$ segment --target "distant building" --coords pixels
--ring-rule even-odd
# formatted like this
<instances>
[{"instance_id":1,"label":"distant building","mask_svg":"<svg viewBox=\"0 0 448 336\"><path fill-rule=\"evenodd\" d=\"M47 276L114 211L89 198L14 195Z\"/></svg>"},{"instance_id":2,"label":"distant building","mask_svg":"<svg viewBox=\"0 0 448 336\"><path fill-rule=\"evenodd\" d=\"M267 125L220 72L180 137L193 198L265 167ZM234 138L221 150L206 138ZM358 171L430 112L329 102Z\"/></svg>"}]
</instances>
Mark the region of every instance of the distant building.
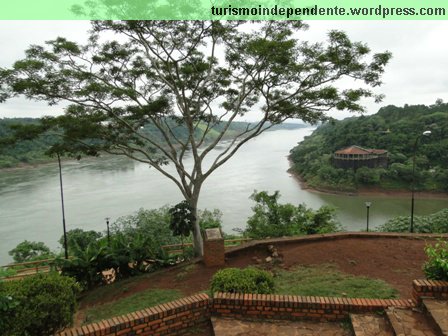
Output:
<instances>
[{"instance_id":1,"label":"distant building","mask_svg":"<svg viewBox=\"0 0 448 336\"><path fill-rule=\"evenodd\" d=\"M367 149L355 145L336 151L333 155L332 162L334 166L338 168L349 169L353 169L355 170L360 167L376 168L380 167L387 168L388 164L388 151L381 149Z\"/></svg>"}]
</instances>

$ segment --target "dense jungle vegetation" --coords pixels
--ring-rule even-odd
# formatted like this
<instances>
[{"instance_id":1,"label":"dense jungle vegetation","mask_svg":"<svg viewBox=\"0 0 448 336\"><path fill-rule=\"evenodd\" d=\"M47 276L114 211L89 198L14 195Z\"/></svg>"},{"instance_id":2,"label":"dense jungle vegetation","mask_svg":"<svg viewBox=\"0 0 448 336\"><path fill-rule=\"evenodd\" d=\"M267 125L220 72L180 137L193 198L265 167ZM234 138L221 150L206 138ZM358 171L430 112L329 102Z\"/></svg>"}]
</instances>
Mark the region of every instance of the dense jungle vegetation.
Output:
<instances>
[{"instance_id":1,"label":"dense jungle vegetation","mask_svg":"<svg viewBox=\"0 0 448 336\"><path fill-rule=\"evenodd\" d=\"M448 192L448 104L439 100L432 106L418 105L405 105L401 107L392 106L383 107L374 115L347 118L341 121L332 120L319 127L299 145L292 149L290 157L293 162L293 169L309 186L320 189L344 191L353 191L361 187L379 187L385 189L409 189L412 181L412 161L415 141L425 131L431 131L430 136L423 136L419 138L416 154L416 170L415 174L416 190ZM387 169L379 168L371 169L363 167L355 171L334 168L331 163L332 152L352 145L357 145L365 148L386 149L389 153L389 163Z\"/></svg>"}]
</instances>

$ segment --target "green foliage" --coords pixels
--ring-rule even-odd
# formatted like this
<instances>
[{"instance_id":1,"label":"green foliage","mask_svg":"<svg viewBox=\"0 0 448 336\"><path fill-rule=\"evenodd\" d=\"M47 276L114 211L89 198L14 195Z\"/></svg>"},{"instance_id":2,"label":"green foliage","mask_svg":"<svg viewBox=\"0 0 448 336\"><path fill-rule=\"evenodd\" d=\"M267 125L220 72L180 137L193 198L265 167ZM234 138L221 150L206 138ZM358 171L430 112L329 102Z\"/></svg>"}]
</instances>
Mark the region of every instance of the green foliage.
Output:
<instances>
[{"instance_id":1,"label":"green foliage","mask_svg":"<svg viewBox=\"0 0 448 336\"><path fill-rule=\"evenodd\" d=\"M448 241L441 240L433 246L428 246L425 248L425 252L429 260L424 264L423 269L425 274L428 279L448 281Z\"/></svg>"},{"instance_id":2,"label":"green foliage","mask_svg":"<svg viewBox=\"0 0 448 336\"><path fill-rule=\"evenodd\" d=\"M210 228L221 228L222 226L222 213L219 209L215 209L212 211L206 209L204 210L200 210L198 211L199 223L201 230L209 229Z\"/></svg>"},{"instance_id":3,"label":"green foliage","mask_svg":"<svg viewBox=\"0 0 448 336\"><path fill-rule=\"evenodd\" d=\"M429 106L419 105L399 107L391 106L382 107L375 115L346 118L342 121L332 120L316 129L311 136L306 137L299 145L292 149L290 157L293 162L293 168L311 187L347 191L354 190L361 186L379 186L386 189L400 189L409 188L412 180L412 160L415 140L426 130L431 130L431 136L419 138L416 160L416 190L448 191L448 104L441 103ZM389 169L380 169L358 168L355 173L350 169L346 170L333 168L331 161L332 154L337 150L353 145L357 145L366 148L386 149L389 153Z\"/></svg>"},{"instance_id":4,"label":"green foliage","mask_svg":"<svg viewBox=\"0 0 448 336\"><path fill-rule=\"evenodd\" d=\"M162 248L161 247L164 243L158 240L157 236L150 236L137 231L131 237L122 232L117 232L112 236L109 249L112 260L112 267L115 271L115 273L118 278L122 278L151 270L152 268L164 265L164 263L167 257Z\"/></svg>"},{"instance_id":5,"label":"green foliage","mask_svg":"<svg viewBox=\"0 0 448 336\"><path fill-rule=\"evenodd\" d=\"M54 257L54 255L46 245L42 242L32 242L25 240L17 245L15 248L8 252L10 256L12 256L15 262L18 263L46 259Z\"/></svg>"},{"instance_id":6,"label":"green foliage","mask_svg":"<svg viewBox=\"0 0 448 336\"><path fill-rule=\"evenodd\" d=\"M45 162L51 159L45 154L46 151L55 140L55 138L49 135L44 136L31 140L24 135L24 139L18 142L14 143L14 147L9 145L15 132L12 128L15 124L20 124L28 127L33 126L39 123L39 119L25 118L4 118L0 120L0 168L7 168L16 166L23 163L36 163Z\"/></svg>"},{"instance_id":7,"label":"green foliage","mask_svg":"<svg viewBox=\"0 0 448 336\"><path fill-rule=\"evenodd\" d=\"M81 249L85 249L90 243L95 241L102 237L102 234L93 230L87 231L81 229L78 228L67 231L67 244L69 252L73 249L77 248ZM64 248L64 236L61 236L58 242Z\"/></svg>"},{"instance_id":8,"label":"green foliage","mask_svg":"<svg viewBox=\"0 0 448 336\"><path fill-rule=\"evenodd\" d=\"M193 224L195 220L196 222L196 217L193 212L193 209L187 201L183 201L168 210L171 217L170 222L170 228L174 236L189 236L193 229Z\"/></svg>"},{"instance_id":9,"label":"green foliage","mask_svg":"<svg viewBox=\"0 0 448 336\"><path fill-rule=\"evenodd\" d=\"M169 207L165 206L158 209L153 209L149 210L141 209L136 213L131 215L120 217L111 225L111 232L116 233L120 232L132 239L135 235L140 234L150 237L156 238L155 243L159 245L172 244L180 243L180 238L172 236L172 232L170 229L170 222Z\"/></svg>"},{"instance_id":10,"label":"green foliage","mask_svg":"<svg viewBox=\"0 0 448 336\"><path fill-rule=\"evenodd\" d=\"M52 334L63 328L71 325L76 306L76 296L79 290L78 286L73 278L61 276L56 273L32 275L21 280L0 283L0 298L10 297L12 298L6 305L6 312L0 319L1 322L7 325L7 328L2 329L4 336L46 336ZM3 304L0 309L5 311L5 307Z\"/></svg>"},{"instance_id":11,"label":"green foliage","mask_svg":"<svg viewBox=\"0 0 448 336\"><path fill-rule=\"evenodd\" d=\"M269 272L252 267L249 267L244 269L234 268L228 268L217 271L211 281L211 292L247 293L258 294L269 294L274 292L274 281L272 276Z\"/></svg>"},{"instance_id":12,"label":"green foliage","mask_svg":"<svg viewBox=\"0 0 448 336\"><path fill-rule=\"evenodd\" d=\"M165 206L159 209L147 210L140 209L136 214L122 217L112 224L111 229L110 241L95 231L84 231L80 229L68 231L68 241L70 258L66 260L58 257L57 263L61 268L62 274L73 277L82 285L83 289L91 288L109 282L104 272L108 274L112 273L116 280L125 278L162 267L168 266L178 262L177 257L170 257L161 247L165 245L181 243L180 238L173 236L170 227L172 216L169 208ZM200 222L210 226L220 224L220 214L219 210L209 211L199 211ZM184 258L193 254L189 249L184 252ZM191 219L188 213L182 212L186 217L179 216L182 219ZM185 239L191 240L191 230L183 233L190 235ZM63 236L59 242L63 244ZM188 205L184 202L182 206Z\"/></svg>"},{"instance_id":13,"label":"green foliage","mask_svg":"<svg viewBox=\"0 0 448 336\"><path fill-rule=\"evenodd\" d=\"M18 272L12 268L4 267L0 267L0 281L1 279L1 278L15 275Z\"/></svg>"},{"instance_id":14,"label":"green foliage","mask_svg":"<svg viewBox=\"0 0 448 336\"><path fill-rule=\"evenodd\" d=\"M14 314L14 310L20 303L10 295L6 293L1 283L0 284L0 335L4 335L4 330L9 330L13 328L14 318L13 319Z\"/></svg>"},{"instance_id":15,"label":"green foliage","mask_svg":"<svg viewBox=\"0 0 448 336\"><path fill-rule=\"evenodd\" d=\"M365 167L361 167L356 170L355 176L356 182L360 185L377 185L380 181L382 169L374 169Z\"/></svg>"},{"instance_id":16,"label":"green foliage","mask_svg":"<svg viewBox=\"0 0 448 336\"><path fill-rule=\"evenodd\" d=\"M335 217L335 211L332 207L324 206L316 211L307 207L303 204L296 206L289 204L279 204L278 202L280 195L278 191L271 195L264 191L260 192L256 192L250 197L257 203L252 209L254 213L248 220L244 234L251 238L259 239L269 237L278 237L305 234L325 233L339 231L340 229Z\"/></svg>"},{"instance_id":17,"label":"green foliage","mask_svg":"<svg viewBox=\"0 0 448 336\"><path fill-rule=\"evenodd\" d=\"M435 213L425 216L414 216L414 232L419 233L448 233L448 208L439 211ZM410 226L410 216L399 216L388 221L382 225L377 228L377 231L384 232L409 232Z\"/></svg>"},{"instance_id":18,"label":"green foliage","mask_svg":"<svg viewBox=\"0 0 448 336\"><path fill-rule=\"evenodd\" d=\"M61 269L61 274L67 276L72 277L85 289L91 288L103 282L104 278L102 271L107 270L112 268L112 257L109 252L108 248L104 241L92 241L86 248L82 249L75 245L71 252L70 259L57 258L56 262Z\"/></svg>"}]
</instances>

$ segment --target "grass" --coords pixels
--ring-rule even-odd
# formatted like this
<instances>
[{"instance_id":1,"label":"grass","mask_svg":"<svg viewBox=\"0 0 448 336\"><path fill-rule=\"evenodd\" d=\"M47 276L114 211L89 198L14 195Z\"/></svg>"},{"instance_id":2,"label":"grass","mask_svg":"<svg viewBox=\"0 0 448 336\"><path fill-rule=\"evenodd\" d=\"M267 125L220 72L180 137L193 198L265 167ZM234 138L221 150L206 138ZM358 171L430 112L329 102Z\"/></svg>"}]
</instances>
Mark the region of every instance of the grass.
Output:
<instances>
[{"instance_id":1,"label":"grass","mask_svg":"<svg viewBox=\"0 0 448 336\"><path fill-rule=\"evenodd\" d=\"M366 298L398 298L398 292L384 281L342 273L333 265L304 266L296 267L289 270L285 270L278 268L274 268L275 294L311 296L355 297ZM96 302L100 301L105 297L116 297L131 290L135 284L136 279L150 276L146 275L120 281L114 284L96 289L83 299L83 303L90 307L85 310L85 319L84 324L121 315L174 300L183 297L182 291L174 289L150 289L104 304L95 305ZM198 271L196 263L181 268L175 277L176 281L182 281L189 274Z\"/></svg>"},{"instance_id":2,"label":"grass","mask_svg":"<svg viewBox=\"0 0 448 336\"><path fill-rule=\"evenodd\" d=\"M278 270L275 278L275 294L310 296L354 297L365 298L378 298L385 299L398 297L398 292L384 281L365 277L358 277L340 272L335 266L329 265L321 265L312 267L304 266L297 267L288 271L282 270Z\"/></svg>"},{"instance_id":3,"label":"grass","mask_svg":"<svg viewBox=\"0 0 448 336\"><path fill-rule=\"evenodd\" d=\"M102 305L89 308L85 311L86 317L84 323L90 323L104 319L106 319L136 311L180 298L183 296L181 292L177 290L157 289L149 289L130 296Z\"/></svg>"}]
</instances>

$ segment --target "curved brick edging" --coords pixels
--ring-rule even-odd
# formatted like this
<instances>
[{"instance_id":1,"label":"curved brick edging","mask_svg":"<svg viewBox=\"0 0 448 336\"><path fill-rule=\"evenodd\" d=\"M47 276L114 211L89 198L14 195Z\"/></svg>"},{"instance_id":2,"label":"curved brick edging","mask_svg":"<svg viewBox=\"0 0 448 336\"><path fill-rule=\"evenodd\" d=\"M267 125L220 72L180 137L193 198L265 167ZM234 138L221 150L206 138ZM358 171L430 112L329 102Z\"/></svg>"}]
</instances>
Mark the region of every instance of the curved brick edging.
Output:
<instances>
[{"instance_id":1,"label":"curved brick edging","mask_svg":"<svg viewBox=\"0 0 448 336\"><path fill-rule=\"evenodd\" d=\"M365 239L385 238L396 239L402 238L403 239L415 239L419 240L424 239L433 239L444 238L448 239L448 234L427 234L405 233L379 232L337 232L339 233L319 234L307 235L301 236L277 238L258 240L254 240L235 247L230 248L225 251L225 255L231 255L250 248L270 245L275 244L284 244L303 243L320 241L331 240L336 240L356 238Z\"/></svg>"},{"instance_id":2,"label":"curved brick edging","mask_svg":"<svg viewBox=\"0 0 448 336\"><path fill-rule=\"evenodd\" d=\"M112 336L125 335L129 336L142 335L188 335L190 329L207 323L211 316L220 316L238 319L249 319L296 320L307 319L323 321L337 321L346 319L350 313L360 313L380 311L390 307L414 308L424 297L432 297L442 299L448 299L448 282L429 280L413 280L414 300L388 299L374 299L352 298L254 294L216 293L211 300L207 294L200 294L184 298L139 311L60 332L57 336Z\"/></svg>"},{"instance_id":3,"label":"curved brick edging","mask_svg":"<svg viewBox=\"0 0 448 336\"><path fill-rule=\"evenodd\" d=\"M421 303L421 299L429 297L433 298L438 299L448 300L448 281L426 280L419 279L413 281L413 297L416 302Z\"/></svg>"},{"instance_id":4,"label":"curved brick edging","mask_svg":"<svg viewBox=\"0 0 448 336\"><path fill-rule=\"evenodd\" d=\"M335 321L347 319L349 313L358 313L373 312L383 310L389 307L396 307L411 308L416 306L414 300L376 299L349 298L279 295L250 294L218 293L214 295L211 311L211 315L234 318L267 319L282 320L291 320L310 319L324 321Z\"/></svg>"},{"instance_id":5,"label":"curved brick edging","mask_svg":"<svg viewBox=\"0 0 448 336\"><path fill-rule=\"evenodd\" d=\"M179 335L188 334L188 329L203 324L208 323L210 316L210 307L209 296L206 294L199 294L193 296L187 297L135 312L90 324L77 328L67 329L55 335L60 336L98 336L139 335L143 336L148 335Z\"/></svg>"},{"instance_id":6,"label":"curved brick edging","mask_svg":"<svg viewBox=\"0 0 448 336\"><path fill-rule=\"evenodd\" d=\"M391 306L398 307L414 307L415 303L411 300L392 300L322 297L312 297L281 295L246 294L224 293L216 293L211 300L207 294L200 294L184 298L135 312L60 332L55 336L115 336L122 335L127 336L144 335L189 335L189 329L206 324L212 316L219 316L246 319L262 319L291 320L310 319L324 321L331 321L344 320L352 312L366 312L379 311Z\"/></svg>"}]
</instances>

